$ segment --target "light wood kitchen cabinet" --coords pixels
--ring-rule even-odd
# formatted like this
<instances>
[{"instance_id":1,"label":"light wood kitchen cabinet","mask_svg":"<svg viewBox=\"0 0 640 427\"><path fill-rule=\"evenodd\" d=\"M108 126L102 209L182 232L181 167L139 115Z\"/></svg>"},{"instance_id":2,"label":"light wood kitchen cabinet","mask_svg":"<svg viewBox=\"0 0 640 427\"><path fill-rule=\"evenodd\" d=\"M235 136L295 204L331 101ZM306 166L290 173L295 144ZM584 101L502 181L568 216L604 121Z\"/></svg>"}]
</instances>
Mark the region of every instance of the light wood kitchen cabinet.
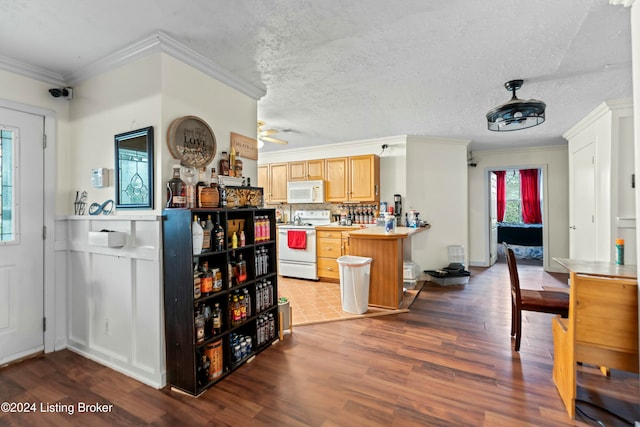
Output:
<instances>
[{"instance_id":1,"label":"light wood kitchen cabinet","mask_svg":"<svg viewBox=\"0 0 640 427\"><path fill-rule=\"evenodd\" d=\"M317 255L317 261L318 275L320 279L335 279L339 280L339 269L337 260L342 254L342 240L340 231L333 231L316 229Z\"/></svg>"},{"instance_id":2,"label":"light wood kitchen cabinet","mask_svg":"<svg viewBox=\"0 0 640 427\"><path fill-rule=\"evenodd\" d=\"M325 178L326 182L325 195L326 202L379 202L380 198L380 164L379 157L375 155L364 155L358 156L325 159Z\"/></svg>"},{"instance_id":3,"label":"light wood kitchen cabinet","mask_svg":"<svg viewBox=\"0 0 640 427\"><path fill-rule=\"evenodd\" d=\"M348 230L344 230L345 226L340 228L316 229L317 259L318 276L321 280L334 281L339 281L339 266L337 260L340 256L348 255L349 232L358 229L358 227L349 228Z\"/></svg>"},{"instance_id":4,"label":"light wood kitchen cabinet","mask_svg":"<svg viewBox=\"0 0 640 427\"><path fill-rule=\"evenodd\" d=\"M324 159L314 159L316 160L297 161L288 163L288 177L289 181L299 181L320 180L324 180L324 171L325 163Z\"/></svg>"},{"instance_id":5,"label":"light wood kitchen cabinet","mask_svg":"<svg viewBox=\"0 0 640 427\"><path fill-rule=\"evenodd\" d=\"M271 163L273 164L262 165L258 166L258 185L264 189L264 199L265 203L278 203L287 201L288 163Z\"/></svg>"}]
</instances>

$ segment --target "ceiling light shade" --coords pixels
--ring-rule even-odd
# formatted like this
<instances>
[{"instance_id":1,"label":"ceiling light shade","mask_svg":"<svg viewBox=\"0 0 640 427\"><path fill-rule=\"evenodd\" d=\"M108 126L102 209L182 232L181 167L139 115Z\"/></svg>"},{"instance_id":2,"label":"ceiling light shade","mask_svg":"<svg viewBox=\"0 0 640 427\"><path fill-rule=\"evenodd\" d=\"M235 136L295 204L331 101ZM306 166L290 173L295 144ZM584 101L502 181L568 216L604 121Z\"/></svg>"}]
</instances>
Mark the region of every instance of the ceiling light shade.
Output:
<instances>
[{"instance_id":1,"label":"ceiling light shade","mask_svg":"<svg viewBox=\"0 0 640 427\"><path fill-rule=\"evenodd\" d=\"M523 80L513 80L505 83L505 88L513 94L511 100L499 106L492 109L486 114L488 129L492 131L503 132L524 129L539 125L545 121L545 114L546 104L541 101L533 99L527 100L521 100L516 97L516 91L522 87Z\"/></svg>"}]
</instances>

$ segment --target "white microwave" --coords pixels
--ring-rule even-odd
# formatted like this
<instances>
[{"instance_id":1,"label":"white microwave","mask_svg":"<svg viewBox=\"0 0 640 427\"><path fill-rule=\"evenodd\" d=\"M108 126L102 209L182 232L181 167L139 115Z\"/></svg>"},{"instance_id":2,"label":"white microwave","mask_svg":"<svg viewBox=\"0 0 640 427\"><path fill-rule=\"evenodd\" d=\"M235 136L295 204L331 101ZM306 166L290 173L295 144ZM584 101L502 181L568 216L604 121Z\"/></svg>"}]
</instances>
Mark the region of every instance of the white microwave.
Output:
<instances>
[{"instance_id":1,"label":"white microwave","mask_svg":"<svg viewBox=\"0 0 640 427\"><path fill-rule=\"evenodd\" d=\"M322 203L324 203L324 180L312 180L310 181L296 181L287 183L287 202L291 204Z\"/></svg>"}]
</instances>

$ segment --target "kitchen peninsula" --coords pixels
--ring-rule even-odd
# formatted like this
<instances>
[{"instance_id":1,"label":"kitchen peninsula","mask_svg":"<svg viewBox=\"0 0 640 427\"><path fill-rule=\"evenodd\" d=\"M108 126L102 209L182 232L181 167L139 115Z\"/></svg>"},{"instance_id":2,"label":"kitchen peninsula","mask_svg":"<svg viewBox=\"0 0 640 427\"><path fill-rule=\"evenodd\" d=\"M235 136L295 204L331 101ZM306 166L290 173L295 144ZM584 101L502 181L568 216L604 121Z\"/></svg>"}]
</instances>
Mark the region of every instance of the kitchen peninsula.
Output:
<instances>
[{"instance_id":1,"label":"kitchen peninsula","mask_svg":"<svg viewBox=\"0 0 640 427\"><path fill-rule=\"evenodd\" d=\"M359 256L372 258L370 277L369 298L369 305L374 306L395 309L399 308L403 297L403 261L410 259L411 254L410 243L413 236L427 230L431 226L427 226L418 228L400 227L395 228L394 232L385 232L385 228L380 226L364 228L349 232L349 254Z\"/></svg>"}]
</instances>

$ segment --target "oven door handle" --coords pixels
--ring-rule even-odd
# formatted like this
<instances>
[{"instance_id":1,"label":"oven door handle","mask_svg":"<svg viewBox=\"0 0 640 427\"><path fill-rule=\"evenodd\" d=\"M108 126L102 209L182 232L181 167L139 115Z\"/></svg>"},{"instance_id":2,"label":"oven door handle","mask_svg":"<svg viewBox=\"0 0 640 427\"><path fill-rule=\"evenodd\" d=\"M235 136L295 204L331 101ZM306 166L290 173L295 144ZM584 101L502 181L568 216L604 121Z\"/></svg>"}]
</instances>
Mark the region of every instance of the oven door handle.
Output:
<instances>
[{"instance_id":1,"label":"oven door handle","mask_svg":"<svg viewBox=\"0 0 640 427\"><path fill-rule=\"evenodd\" d=\"M307 235L314 235L316 234L315 230L303 230L305 231ZM279 234L281 234L286 235L289 230L279 230Z\"/></svg>"}]
</instances>

